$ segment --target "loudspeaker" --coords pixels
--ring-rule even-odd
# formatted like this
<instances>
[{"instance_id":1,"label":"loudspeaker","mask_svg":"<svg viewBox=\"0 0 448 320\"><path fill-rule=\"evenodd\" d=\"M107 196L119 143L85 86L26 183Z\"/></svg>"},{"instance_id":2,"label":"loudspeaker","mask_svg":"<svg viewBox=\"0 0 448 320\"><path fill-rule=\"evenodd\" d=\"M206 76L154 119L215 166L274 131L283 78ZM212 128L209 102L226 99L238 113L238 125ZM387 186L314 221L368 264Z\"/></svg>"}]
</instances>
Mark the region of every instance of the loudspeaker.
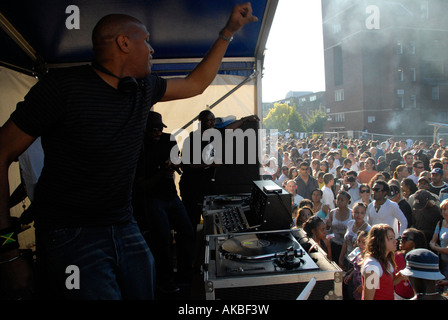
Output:
<instances>
[{"instance_id":1,"label":"loudspeaker","mask_svg":"<svg viewBox=\"0 0 448 320\"><path fill-rule=\"evenodd\" d=\"M241 131L234 131L234 137L224 134L223 141L224 150L222 150L223 164L215 168L215 174L208 195L230 194L245 193L250 193L252 188L252 181L260 179L260 164L258 154L259 150L258 139L258 135L259 123L255 121L247 121L240 127Z\"/></svg>"},{"instance_id":2,"label":"loudspeaker","mask_svg":"<svg viewBox=\"0 0 448 320\"><path fill-rule=\"evenodd\" d=\"M116 78L119 79L118 88L118 90L122 93L126 95L131 95L135 94L138 90L139 88L139 84L137 80L135 78L131 77L124 77L122 78L117 76L111 72L102 65L95 61L92 61L92 66L96 69L100 71Z\"/></svg>"}]
</instances>

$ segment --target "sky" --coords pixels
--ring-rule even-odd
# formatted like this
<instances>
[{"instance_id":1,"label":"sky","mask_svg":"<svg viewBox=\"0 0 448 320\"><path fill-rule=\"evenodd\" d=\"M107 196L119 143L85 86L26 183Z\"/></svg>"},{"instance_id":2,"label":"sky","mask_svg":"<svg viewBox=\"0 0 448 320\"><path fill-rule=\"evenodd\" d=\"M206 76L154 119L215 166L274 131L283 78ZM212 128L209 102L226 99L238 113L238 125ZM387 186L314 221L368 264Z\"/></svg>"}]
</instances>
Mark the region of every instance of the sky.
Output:
<instances>
[{"instance_id":1,"label":"sky","mask_svg":"<svg viewBox=\"0 0 448 320\"><path fill-rule=\"evenodd\" d=\"M262 82L262 102L271 102L283 99L289 91L325 91L324 65L322 31L321 0L279 0L277 8L267 41Z\"/></svg>"}]
</instances>

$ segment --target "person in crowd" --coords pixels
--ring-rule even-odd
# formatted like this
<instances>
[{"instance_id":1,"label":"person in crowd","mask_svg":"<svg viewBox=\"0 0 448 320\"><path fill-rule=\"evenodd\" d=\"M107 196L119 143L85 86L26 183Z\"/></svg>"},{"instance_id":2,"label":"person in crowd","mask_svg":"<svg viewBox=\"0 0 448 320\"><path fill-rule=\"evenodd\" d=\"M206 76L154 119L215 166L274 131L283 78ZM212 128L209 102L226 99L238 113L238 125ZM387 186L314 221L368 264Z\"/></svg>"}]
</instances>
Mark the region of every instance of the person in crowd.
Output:
<instances>
[{"instance_id":1,"label":"person in crowd","mask_svg":"<svg viewBox=\"0 0 448 320\"><path fill-rule=\"evenodd\" d=\"M334 176L330 173L326 173L323 178L324 178L324 187L321 188L323 194L322 199L323 204L329 206L330 210L332 210L336 207L335 202L335 197L332 188L334 184Z\"/></svg>"},{"instance_id":2,"label":"person in crowd","mask_svg":"<svg viewBox=\"0 0 448 320\"><path fill-rule=\"evenodd\" d=\"M37 186L33 205L36 214L35 227L39 259L47 278L46 289L61 289L54 295L65 298L102 299L152 299L154 292L153 257L136 224L132 222L131 192L135 170L142 143L148 111L156 102L188 98L202 93L214 79L229 43L228 39L246 24L258 20L252 13L250 2L234 7L230 18L206 56L187 77L165 80L151 73L153 49L149 43L149 33L143 23L133 17L120 14L111 14L101 19L92 32L94 60L92 65L78 66L50 72L33 87L2 128L0 134L1 185L0 190L0 231L12 228L8 205L8 167L40 135L45 155L44 167ZM0 254L0 261L9 261L1 267L2 276L12 282L16 292L24 292L30 285L25 260L20 256L17 246ZM66 268L70 265L78 266L82 274L79 290L66 290ZM133 250L122 250L118 259L97 256L106 255L114 245L111 241ZM104 250L90 251L91 243L103 246ZM108 234L114 229L114 241ZM64 237L60 230L66 228ZM87 259L85 252L91 253Z\"/></svg>"},{"instance_id":3,"label":"person in crowd","mask_svg":"<svg viewBox=\"0 0 448 320\"><path fill-rule=\"evenodd\" d=\"M413 207L414 209L412 215L412 227L422 231L425 235L427 242L431 241L437 224L441 217L441 210L437 204L436 206L436 200L427 190L418 190L415 194Z\"/></svg>"},{"instance_id":4,"label":"person in crowd","mask_svg":"<svg viewBox=\"0 0 448 320\"><path fill-rule=\"evenodd\" d=\"M350 202L351 198L349 194L344 191L340 191L336 198L336 208L330 211L329 216L328 214L327 224L330 228L331 232L334 235L331 239L332 255L336 262L338 261L344 241L344 236L347 230L348 223L353 218L352 211L348 206Z\"/></svg>"},{"instance_id":5,"label":"person in crowd","mask_svg":"<svg viewBox=\"0 0 448 320\"><path fill-rule=\"evenodd\" d=\"M414 249L421 248L427 248L427 242L425 236L423 232L414 228L407 228L400 239L399 248L395 253L395 261L397 265L397 271L403 270L406 266L406 262L405 257L408 252ZM407 279L404 280L396 284L394 290L395 290L396 300L411 299L414 295L412 287Z\"/></svg>"},{"instance_id":6,"label":"person in crowd","mask_svg":"<svg viewBox=\"0 0 448 320\"><path fill-rule=\"evenodd\" d=\"M299 228L303 228L303 224L311 217L313 216L313 212L311 207L307 206L299 207L299 208L297 212L296 227Z\"/></svg>"},{"instance_id":7,"label":"person in crowd","mask_svg":"<svg viewBox=\"0 0 448 320\"><path fill-rule=\"evenodd\" d=\"M441 295L439 291L438 292L437 282L445 278L439 271L439 259L437 255L429 250L424 248L419 248L411 251L406 255L406 268L400 271L402 275L408 278L415 294L411 299L414 300L447 300L447 298Z\"/></svg>"},{"instance_id":8,"label":"person in crowd","mask_svg":"<svg viewBox=\"0 0 448 320\"><path fill-rule=\"evenodd\" d=\"M390 190L389 193L389 199L394 202L397 203L401 211L402 211L406 218L408 223L408 226L411 226L412 222L412 208L410 204L403 198L400 186L398 180L393 179L388 182Z\"/></svg>"},{"instance_id":9,"label":"person in crowd","mask_svg":"<svg viewBox=\"0 0 448 320\"><path fill-rule=\"evenodd\" d=\"M409 176L409 171L407 166L405 165L398 165L393 173L393 178L401 182L401 181Z\"/></svg>"},{"instance_id":10,"label":"person in crowd","mask_svg":"<svg viewBox=\"0 0 448 320\"><path fill-rule=\"evenodd\" d=\"M356 248L350 253L348 257L352 266L347 272L344 278L344 283L347 287L346 292L345 290L344 300L361 300L362 296L362 283L361 266L364 256L366 245L366 240L368 235L368 231L358 231L356 239Z\"/></svg>"},{"instance_id":11,"label":"person in crowd","mask_svg":"<svg viewBox=\"0 0 448 320\"><path fill-rule=\"evenodd\" d=\"M289 179L288 177L289 173L289 169L288 166L283 165L281 168L281 174L279 178L275 181L279 186L282 186L283 182Z\"/></svg>"},{"instance_id":12,"label":"person in crowd","mask_svg":"<svg viewBox=\"0 0 448 320\"><path fill-rule=\"evenodd\" d=\"M403 278L400 273L396 274L396 265L394 257L397 246L397 240L393 228L386 224L377 224L372 226L367 238L365 254L361 269L362 279L362 300L394 300L394 285L400 282Z\"/></svg>"},{"instance_id":13,"label":"person in crowd","mask_svg":"<svg viewBox=\"0 0 448 320\"><path fill-rule=\"evenodd\" d=\"M417 185L414 182L411 178L407 178L402 180L400 185L401 187L403 197L411 204L413 200L412 201L413 197L412 197L418 189Z\"/></svg>"},{"instance_id":14,"label":"person in crowd","mask_svg":"<svg viewBox=\"0 0 448 320\"><path fill-rule=\"evenodd\" d=\"M357 178L357 174L356 171L350 170L348 170L343 180L343 190L348 192L350 195L352 200L350 206L349 204L350 209L352 207L354 203L358 202L361 198L359 190L360 185L356 178Z\"/></svg>"},{"instance_id":15,"label":"person in crowd","mask_svg":"<svg viewBox=\"0 0 448 320\"><path fill-rule=\"evenodd\" d=\"M359 187L360 200L359 201L364 203L367 207L373 200L372 199L371 190L370 186L367 184L361 184Z\"/></svg>"},{"instance_id":16,"label":"person in crowd","mask_svg":"<svg viewBox=\"0 0 448 320\"><path fill-rule=\"evenodd\" d=\"M445 279L448 279L448 198L440 204L440 208L442 216L442 218L437 224L433 235L430 239L429 245L431 250L438 254L440 259L440 269L441 273L445 276Z\"/></svg>"},{"instance_id":17,"label":"person in crowd","mask_svg":"<svg viewBox=\"0 0 448 320\"><path fill-rule=\"evenodd\" d=\"M339 266L344 270L347 270L350 266L350 261L348 261L347 256L350 253L355 249L356 245L357 236L360 231L364 231L368 232L371 227L365 220L367 206L361 202L356 202L352 209L353 215L353 219L348 222L347 227L346 233L344 235L344 240L338 262Z\"/></svg>"},{"instance_id":18,"label":"person in crowd","mask_svg":"<svg viewBox=\"0 0 448 320\"><path fill-rule=\"evenodd\" d=\"M375 159L371 157L368 157L364 162L364 170L360 171L357 178L360 183L369 183L372 178L377 174L376 167L375 168L376 163Z\"/></svg>"},{"instance_id":19,"label":"person in crowd","mask_svg":"<svg viewBox=\"0 0 448 320\"><path fill-rule=\"evenodd\" d=\"M291 179L286 182L285 189L287 191L293 196L291 198L293 206L294 205L299 205L299 204L304 198L297 194L297 186L295 180Z\"/></svg>"},{"instance_id":20,"label":"person in crowd","mask_svg":"<svg viewBox=\"0 0 448 320\"><path fill-rule=\"evenodd\" d=\"M160 113L149 111L142 151L137 168L133 191L133 202L134 215L155 259L156 275L156 288L166 294L176 293L181 290L176 283L191 283L193 260L194 235L192 226L185 208L177 193L177 189L174 182L174 172L179 169L171 163L170 154L177 144L170 134L162 132L166 126L163 122ZM172 240L171 230L176 230L177 258L177 280L175 276L173 262L174 254L172 248Z\"/></svg>"},{"instance_id":21,"label":"person in crowd","mask_svg":"<svg viewBox=\"0 0 448 320\"><path fill-rule=\"evenodd\" d=\"M308 237L312 239L315 243L318 246L327 254L327 258L332 260L331 244L327 237L326 224L320 217L316 216L311 216L303 225L303 229L306 233ZM313 251L313 245L309 250L309 251Z\"/></svg>"},{"instance_id":22,"label":"person in crowd","mask_svg":"<svg viewBox=\"0 0 448 320\"><path fill-rule=\"evenodd\" d=\"M429 191L439 196L441 188L442 189L448 187L448 184L443 181L443 169L438 168L434 168L431 172L431 181Z\"/></svg>"},{"instance_id":23,"label":"person in crowd","mask_svg":"<svg viewBox=\"0 0 448 320\"><path fill-rule=\"evenodd\" d=\"M372 189L373 191L373 197L374 201L370 203L367 209L367 220L370 225L373 226L377 224L387 224L393 228L395 233L400 237L408 225L407 220L403 213L400 209L397 203L393 202L387 198L390 190L389 186L386 181L378 180ZM396 225L397 221L399 226Z\"/></svg>"},{"instance_id":24,"label":"person in crowd","mask_svg":"<svg viewBox=\"0 0 448 320\"><path fill-rule=\"evenodd\" d=\"M415 185L416 184L418 183L418 179L420 175L421 172L425 170L424 164L423 161L419 160L415 160L413 163L412 168L413 169L412 174L407 177L411 179L414 181Z\"/></svg>"},{"instance_id":25,"label":"person in crowd","mask_svg":"<svg viewBox=\"0 0 448 320\"><path fill-rule=\"evenodd\" d=\"M311 162L311 164L312 176L316 178L317 174L320 170L320 160L318 159L313 159Z\"/></svg>"},{"instance_id":26,"label":"person in crowd","mask_svg":"<svg viewBox=\"0 0 448 320\"><path fill-rule=\"evenodd\" d=\"M302 161L299 166L299 176L294 180L296 180L297 188L297 193L301 196L306 199L311 199L311 194L314 189L318 188L318 181L313 177L311 175L309 171L309 166L308 162L304 161Z\"/></svg>"},{"instance_id":27,"label":"person in crowd","mask_svg":"<svg viewBox=\"0 0 448 320\"><path fill-rule=\"evenodd\" d=\"M293 166L289 168L288 177L290 179L294 179L298 176L298 172L296 167L294 166Z\"/></svg>"},{"instance_id":28,"label":"person in crowd","mask_svg":"<svg viewBox=\"0 0 448 320\"><path fill-rule=\"evenodd\" d=\"M313 214L318 216L322 219L325 220L328 215L330 211L330 207L322 202L323 193L321 189L315 189L312 194L313 208Z\"/></svg>"}]
</instances>

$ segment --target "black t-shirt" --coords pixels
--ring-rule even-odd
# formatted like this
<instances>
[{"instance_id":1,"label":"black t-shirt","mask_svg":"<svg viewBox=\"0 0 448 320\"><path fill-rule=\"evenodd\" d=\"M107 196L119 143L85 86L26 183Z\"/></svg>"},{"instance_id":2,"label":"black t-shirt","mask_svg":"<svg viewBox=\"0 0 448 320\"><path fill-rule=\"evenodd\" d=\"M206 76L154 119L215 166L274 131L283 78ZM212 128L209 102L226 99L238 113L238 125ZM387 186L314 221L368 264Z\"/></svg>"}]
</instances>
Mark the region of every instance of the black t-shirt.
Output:
<instances>
[{"instance_id":1,"label":"black t-shirt","mask_svg":"<svg viewBox=\"0 0 448 320\"><path fill-rule=\"evenodd\" d=\"M171 135L167 133L162 133L159 141L153 141L150 139L145 139L137 170L134 189L134 196L138 197L139 200L144 200L144 198L154 198L164 200L171 200L177 196L177 190L174 182L174 178L169 175L171 169L167 168L166 161L171 160L171 151L178 155L178 150L176 141L171 139Z\"/></svg>"},{"instance_id":2,"label":"black t-shirt","mask_svg":"<svg viewBox=\"0 0 448 320\"><path fill-rule=\"evenodd\" d=\"M16 111L11 115L12 121L27 134L36 137L41 136L45 156L43 169L35 191L34 207L36 212L35 222L37 226L53 228L69 226L107 225L129 220L132 216L131 193L138 158L140 153L147 116L151 106L162 98L166 89L166 80L152 75L143 80L139 91L133 95L126 95L111 87L98 76L91 67L87 65L56 70L52 71L34 86L26 96L23 102L18 103Z\"/></svg>"}]
</instances>

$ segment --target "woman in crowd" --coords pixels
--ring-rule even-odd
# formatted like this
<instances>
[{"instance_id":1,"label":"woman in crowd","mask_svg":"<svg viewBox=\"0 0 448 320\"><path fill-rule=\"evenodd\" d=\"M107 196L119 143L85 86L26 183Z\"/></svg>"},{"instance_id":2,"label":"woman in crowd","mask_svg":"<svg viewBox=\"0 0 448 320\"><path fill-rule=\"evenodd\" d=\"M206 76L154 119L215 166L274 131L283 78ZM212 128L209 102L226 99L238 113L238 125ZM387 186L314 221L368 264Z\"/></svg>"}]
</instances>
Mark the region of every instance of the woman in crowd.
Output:
<instances>
[{"instance_id":1,"label":"woman in crowd","mask_svg":"<svg viewBox=\"0 0 448 320\"><path fill-rule=\"evenodd\" d=\"M371 189L369 185L365 184L361 184L359 187L359 191L361 199L362 202L367 206L372 202L371 193Z\"/></svg>"},{"instance_id":2,"label":"woman in crowd","mask_svg":"<svg viewBox=\"0 0 448 320\"><path fill-rule=\"evenodd\" d=\"M294 166L290 167L289 170L288 175L289 179L294 179L298 176L298 172L296 167Z\"/></svg>"},{"instance_id":3,"label":"woman in crowd","mask_svg":"<svg viewBox=\"0 0 448 320\"><path fill-rule=\"evenodd\" d=\"M334 259L338 259L344 242L344 236L347 230L348 223L352 218L352 210L348 206L350 202L351 198L350 194L345 191L340 191L336 198L336 208L330 211L327 223L330 228L333 235L331 240L332 252ZM335 260L336 262L339 260Z\"/></svg>"},{"instance_id":4,"label":"woman in crowd","mask_svg":"<svg viewBox=\"0 0 448 320\"><path fill-rule=\"evenodd\" d=\"M397 242L393 228L386 224L377 224L372 227L367 238L365 255L361 269L362 279L362 300L394 300L394 284L400 282L403 278L400 273L396 274L395 252L397 247Z\"/></svg>"},{"instance_id":5,"label":"woman in crowd","mask_svg":"<svg viewBox=\"0 0 448 320\"><path fill-rule=\"evenodd\" d=\"M332 260L331 244L327 237L326 227L326 223L322 219L317 216L313 216L307 220L303 225L303 229L306 233L308 237L313 239L316 244L327 254L328 259ZM310 251L314 248L311 247Z\"/></svg>"},{"instance_id":6,"label":"woman in crowd","mask_svg":"<svg viewBox=\"0 0 448 320\"><path fill-rule=\"evenodd\" d=\"M397 267L397 271L403 270L406 266L406 262L405 257L408 252L414 249L421 248L426 248L427 244L425 236L423 232L414 228L407 228L403 233L400 243L400 250L396 251L395 256L395 260ZM404 280L395 285L395 300L411 299L414 295L414 292L408 280Z\"/></svg>"},{"instance_id":7,"label":"woman in crowd","mask_svg":"<svg viewBox=\"0 0 448 320\"><path fill-rule=\"evenodd\" d=\"M312 193L313 209L313 213L318 216L322 219L325 220L327 217L329 213L330 209L328 205L324 205L322 202L323 191L319 189L315 189Z\"/></svg>"},{"instance_id":8,"label":"woman in crowd","mask_svg":"<svg viewBox=\"0 0 448 320\"><path fill-rule=\"evenodd\" d=\"M339 265L343 270L347 270L351 264L347 259L347 255L355 249L356 245L357 235L359 231L368 231L372 228L365 220L367 206L361 202L357 202L353 207L353 219L348 222L347 226L347 230L344 236L344 241L339 258Z\"/></svg>"},{"instance_id":9,"label":"woman in crowd","mask_svg":"<svg viewBox=\"0 0 448 320\"><path fill-rule=\"evenodd\" d=\"M437 225L432 239L430 241L429 245L432 250L439 255L440 263L440 271L448 280L448 199L445 199L440 205L440 209L443 217Z\"/></svg>"},{"instance_id":10,"label":"woman in crowd","mask_svg":"<svg viewBox=\"0 0 448 320\"><path fill-rule=\"evenodd\" d=\"M416 185L412 179L410 178L406 178L401 181L401 188L403 197L408 201L410 196L415 193L418 189Z\"/></svg>"},{"instance_id":11,"label":"woman in crowd","mask_svg":"<svg viewBox=\"0 0 448 320\"><path fill-rule=\"evenodd\" d=\"M308 206L300 207L300 205L297 213L296 224L297 229L298 228L302 228L304 223L311 217L313 216L313 212L311 208L311 207Z\"/></svg>"},{"instance_id":12,"label":"woman in crowd","mask_svg":"<svg viewBox=\"0 0 448 320\"><path fill-rule=\"evenodd\" d=\"M407 167L404 165L398 165L393 173L393 178L399 181L400 182L407 178L409 176L409 172Z\"/></svg>"}]
</instances>

